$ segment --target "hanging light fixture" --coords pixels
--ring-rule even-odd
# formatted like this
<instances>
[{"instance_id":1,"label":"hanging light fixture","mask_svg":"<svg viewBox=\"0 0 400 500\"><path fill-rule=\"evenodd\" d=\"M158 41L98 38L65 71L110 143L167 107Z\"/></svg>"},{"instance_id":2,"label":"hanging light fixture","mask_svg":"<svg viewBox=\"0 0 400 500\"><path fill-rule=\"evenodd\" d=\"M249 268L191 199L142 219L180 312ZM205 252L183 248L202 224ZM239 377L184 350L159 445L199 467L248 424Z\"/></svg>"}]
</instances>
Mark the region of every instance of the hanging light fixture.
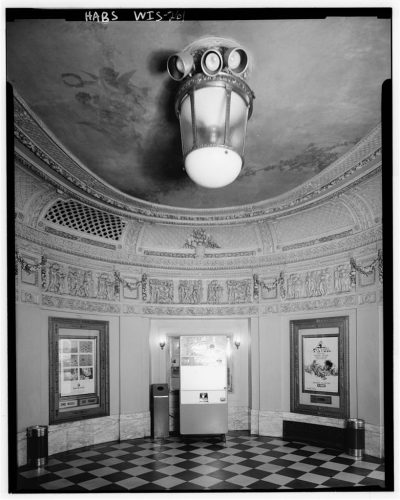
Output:
<instances>
[{"instance_id":1,"label":"hanging light fixture","mask_svg":"<svg viewBox=\"0 0 400 500\"><path fill-rule=\"evenodd\" d=\"M181 83L176 95L175 108L180 123L182 146L186 172L193 181L201 186L209 188L219 188L228 185L237 178L243 165L244 151L247 122L252 113L254 94L245 81L248 74L248 56L245 50L232 41L222 38L205 38L191 44L182 51L169 57L167 67L170 77Z\"/></svg>"}]
</instances>

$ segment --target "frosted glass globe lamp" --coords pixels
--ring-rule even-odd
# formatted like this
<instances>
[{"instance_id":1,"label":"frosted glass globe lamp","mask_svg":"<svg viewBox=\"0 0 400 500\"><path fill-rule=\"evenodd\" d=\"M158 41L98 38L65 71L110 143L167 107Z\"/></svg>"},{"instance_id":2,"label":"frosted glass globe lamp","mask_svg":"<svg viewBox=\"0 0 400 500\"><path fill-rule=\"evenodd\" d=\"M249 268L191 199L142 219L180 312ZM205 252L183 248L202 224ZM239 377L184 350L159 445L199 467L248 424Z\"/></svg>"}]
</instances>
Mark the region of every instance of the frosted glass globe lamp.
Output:
<instances>
[{"instance_id":1,"label":"frosted glass globe lamp","mask_svg":"<svg viewBox=\"0 0 400 500\"><path fill-rule=\"evenodd\" d=\"M238 177L243 165L247 122L251 115L254 94L243 78L248 66L247 53L233 42L225 39L211 38L195 42L181 52L170 57L168 61L168 70L171 77L182 82L177 92L175 107L180 123L182 146L186 172L195 183L205 188L219 188L229 185Z\"/></svg>"}]
</instances>

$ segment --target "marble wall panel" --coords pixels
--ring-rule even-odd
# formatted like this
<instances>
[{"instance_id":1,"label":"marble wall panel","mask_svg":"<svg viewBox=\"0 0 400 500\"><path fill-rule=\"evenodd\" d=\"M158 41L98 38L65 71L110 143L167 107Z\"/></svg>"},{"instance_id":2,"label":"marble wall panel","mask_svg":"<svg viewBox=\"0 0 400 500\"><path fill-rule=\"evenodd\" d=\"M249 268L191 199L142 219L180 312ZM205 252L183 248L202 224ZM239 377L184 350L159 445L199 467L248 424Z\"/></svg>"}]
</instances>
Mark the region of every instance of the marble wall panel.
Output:
<instances>
[{"instance_id":1,"label":"marble wall panel","mask_svg":"<svg viewBox=\"0 0 400 500\"><path fill-rule=\"evenodd\" d=\"M82 447L120 439L120 418L118 415L59 424L49 426L48 433L48 448L49 456L58 453ZM140 413L129 417L137 422L137 427L141 429L138 435L121 437L121 439L127 439L131 437L141 437L150 435L150 418L149 413ZM27 463L26 448L26 432L22 432L17 435L18 447L18 467Z\"/></svg>"},{"instance_id":2,"label":"marble wall panel","mask_svg":"<svg viewBox=\"0 0 400 500\"><path fill-rule=\"evenodd\" d=\"M93 444L97 444L105 442L114 441L119 440L119 416L111 416L107 418L107 422L102 419L94 419L90 421L90 430L93 440Z\"/></svg>"},{"instance_id":3,"label":"marble wall panel","mask_svg":"<svg viewBox=\"0 0 400 500\"><path fill-rule=\"evenodd\" d=\"M150 412L142 412L144 413L126 414L120 416L120 440L139 438L140 437L150 436L151 432L150 427Z\"/></svg>"},{"instance_id":4,"label":"marble wall panel","mask_svg":"<svg viewBox=\"0 0 400 500\"><path fill-rule=\"evenodd\" d=\"M248 407L238 406L228 406L228 430L249 430L249 420L250 416Z\"/></svg>"},{"instance_id":5,"label":"marble wall panel","mask_svg":"<svg viewBox=\"0 0 400 500\"><path fill-rule=\"evenodd\" d=\"M17 434L17 462L18 466L21 466L27 463L27 447L26 436L26 432L21 432Z\"/></svg>"},{"instance_id":6,"label":"marble wall panel","mask_svg":"<svg viewBox=\"0 0 400 500\"><path fill-rule=\"evenodd\" d=\"M250 433L253 435L258 435L259 433L259 410L251 409L250 412Z\"/></svg>"},{"instance_id":7,"label":"marble wall panel","mask_svg":"<svg viewBox=\"0 0 400 500\"><path fill-rule=\"evenodd\" d=\"M365 424L365 453L379 458L384 458L385 455L384 450L384 427L369 424Z\"/></svg>"},{"instance_id":8,"label":"marble wall panel","mask_svg":"<svg viewBox=\"0 0 400 500\"><path fill-rule=\"evenodd\" d=\"M283 412L265 411L259 411L259 435L268 436L278 437L282 437L283 421Z\"/></svg>"}]
</instances>

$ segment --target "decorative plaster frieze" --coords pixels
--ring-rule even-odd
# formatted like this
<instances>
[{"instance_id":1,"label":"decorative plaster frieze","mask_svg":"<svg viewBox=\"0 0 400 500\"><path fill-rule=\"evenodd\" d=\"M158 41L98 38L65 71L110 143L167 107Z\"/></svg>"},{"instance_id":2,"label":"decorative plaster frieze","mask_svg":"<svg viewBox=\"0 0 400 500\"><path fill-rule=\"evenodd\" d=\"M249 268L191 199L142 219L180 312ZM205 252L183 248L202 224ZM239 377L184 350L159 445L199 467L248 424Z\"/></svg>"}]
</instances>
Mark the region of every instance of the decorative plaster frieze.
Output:
<instances>
[{"instance_id":1,"label":"decorative plaster frieze","mask_svg":"<svg viewBox=\"0 0 400 500\"><path fill-rule=\"evenodd\" d=\"M39 295L36 293L35 293L21 289L21 301L27 303L38 304L39 302Z\"/></svg>"},{"instance_id":2,"label":"decorative plaster frieze","mask_svg":"<svg viewBox=\"0 0 400 500\"><path fill-rule=\"evenodd\" d=\"M203 289L202 280L180 280L178 289L179 297L179 303L186 304L197 304L201 303L203 294Z\"/></svg>"},{"instance_id":3,"label":"decorative plaster frieze","mask_svg":"<svg viewBox=\"0 0 400 500\"><path fill-rule=\"evenodd\" d=\"M213 280L208 283L207 288L207 303L212 304L219 304L222 302L224 293L224 288L221 283L217 280Z\"/></svg>"},{"instance_id":4,"label":"decorative plaster frieze","mask_svg":"<svg viewBox=\"0 0 400 500\"><path fill-rule=\"evenodd\" d=\"M183 246L184 248L197 249L198 247L209 248L221 248L214 239L213 236L207 233L204 228L194 228L188 237L187 237Z\"/></svg>"},{"instance_id":5,"label":"decorative plaster frieze","mask_svg":"<svg viewBox=\"0 0 400 500\"><path fill-rule=\"evenodd\" d=\"M372 269L367 269L370 271L369 274L364 274L361 272L357 272L357 277L356 279L357 283L360 287L364 287L374 285L375 283L376 275L376 271L374 266ZM362 269L370 264L370 263L375 259L371 257L368 259L360 259L359 264L359 265Z\"/></svg>"},{"instance_id":6,"label":"decorative plaster frieze","mask_svg":"<svg viewBox=\"0 0 400 500\"><path fill-rule=\"evenodd\" d=\"M147 306L142 307L142 313L146 315L175 316L236 316L240 315L247 316L253 316L258 315L259 308L255 306L215 307L210 306L208 307L203 306L199 307L177 307Z\"/></svg>"},{"instance_id":7,"label":"decorative plaster frieze","mask_svg":"<svg viewBox=\"0 0 400 500\"><path fill-rule=\"evenodd\" d=\"M153 256L173 258L181 259L186 258L186 259L200 257L209 259L211 258L216 259L235 258L247 256L254 256L257 254L256 251L231 252L219 253L208 253L200 254L200 252L195 253L191 254L175 252L164 252L158 251L146 250L142 253L147 256Z\"/></svg>"},{"instance_id":8,"label":"decorative plaster frieze","mask_svg":"<svg viewBox=\"0 0 400 500\"><path fill-rule=\"evenodd\" d=\"M48 233L50 233L60 237L69 239L96 246L115 251L117 248L117 246L112 244L92 239L85 237L78 236L74 234L69 233L65 231L58 230L54 228L49 226L45 226L44 230Z\"/></svg>"},{"instance_id":9,"label":"decorative plaster frieze","mask_svg":"<svg viewBox=\"0 0 400 500\"><path fill-rule=\"evenodd\" d=\"M26 205L30 203L33 198L39 194L42 194L47 188L47 186L31 173L28 173L27 170L16 165L14 171L14 203L16 211L27 212Z\"/></svg>"},{"instance_id":10,"label":"decorative plaster frieze","mask_svg":"<svg viewBox=\"0 0 400 500\"><path fill-rule=\"evenodd\" d=\"M140 308L137 308L139 307L128 304L123 304L122 307L122 312L125 314L137 314L140 312Z\"/></svg>"},{"instance_id":11,"label":"decorative plaster frieze","mask_svg":"<svg viewBox=\"0 0 400 500\"><path fill-rule=\"evenodd\" d=\"M143 227L142 223L138 221L130 220L127 224L125 229L122 235L121 243L124 248L128 248L131 253L132 251L136 253L136 248L140 233Z\"/></svg>"},{"instance_id":12,"label":"decorative plaster frieze","mask_svg":"<svg viewBox=\"0 0 400 500\"><path fill-rule=\"evenodd\" d=\"M89 255L91 259L105 262L115 262L119 254L115 249L113 250L106 248L89 245L83 242L65 238L36 229L31 228L16 221L15 228L15 234L17 238L30 242L39 246L43 249L50 250L56 250L66 254L72 255L79 257L87 258Z\"/></svg>"},{"instance_id":13,"label":"decorative plaster frieze","mask_svg":"<svg viewBox=\"0 0 400 500\"><path fill-rule=\"evenodd\" d=\"M102 271L96 272L91 270L80 268L76 266L69 266L52 261L48 261L46 268L46 279L47 285L44 291L59 295L63 295L76 296L84 298L94 298L111 301L119 300L119 291L116 286L115 280L113 274Z\"/></svg>"},{"instance_id":14,"label":"decorative plaster frieze","mask_svg":"<svg viewBox=\"0 0 400 500\"><path fill-rule=\"evenodd\" d=\"M355 193L355 189L351 189L351 193L346 194L346 193L341 196L342 202L346 205L350 212L353 216L355 220L355 224L359 229L364 230L374 225L373 223L373 219L370 215L370 210L368 206L365 202L360 196Z\"/></svg>"},{"instance_id":15,"label":"decorative plaster frieze","mask_svg":"<svg viewBox=\"0 0 400 500\"><path fill-rule=\"evenodd\" d=\"M359 305L376 303L376 293L374 292L368 292L370 293L362 294L358 295L358 303Z\"/></svg>"},{"instance_id":16,"label":"decorative plaster frieze","mask_svg":"<svg viewBox=\"0 0 400 500\"><path fill-rule=\"evenodd\" d=\"M150 301L151 303L168 304L173 303L174 299L174 284L172 280L149 279L149 285Z\"/></svg>"},{"instance_id":17,"label":"decorative plaster frieze","mask_svg":"<svg viewBox=\"0 0 400 500\"><path fill-rule=\"evenodd\" d=\"M268 304L261 309L263 315L264 314L274 314L279 312L279 305L277 304Z\"/></svg>"},{"instance_id":18,"label":"decorative plaster frieze","mask_svg":"<svg viewBox=\"0 0 400 500\"><path fill-rule=\"evenodd\" d=\"M348 236L352 234L354 230L347 230L340 233L335 234L318 238L304 242L296 243L297 244L287 245L282 247L282 251L294 250L300 248L304 247L308 247L316 245L330 241Z\"/></svg>"},{"instance_id":19,"label":"decorative plaster frieze","mask_svg":"<svg viewBox=\"0 0 400 500\"><path fill-rule=\"evenodd\" d=\"M77 299L67 298L58 296L54 296L42 294L42 306L45 307L60 309L76 310L80 311L101 313L120 314L120 306L117 304L105 303L93 301Z\"/></svg>"},{"instance_id":20,"label":"decorative plaster frieze","mask_svg":"<svg viewBox=\"0 0 400 500\"><path fill-rule=\"evenodd\" d=\"M334 255L357 252L361 249L382 242L382 227L378 226L349 236L344 238L305 248L261 256L245 257L234 259L180 259L153 257L99 248L82 243L61 238L29 227L16 221L15 226L16 236L23 242L36 245L43 249L49 250L53 249L67 254L85 258L90 255L90 259L114 264L166 270L188 270L192 273L203 271L227 270L231 271L255 268L274 267L279 268L288 264L320 259Z\"/></svg>"},{"instance_id":21,"label":"decorative plaster frieze","mask_svg":"<svg viewBox=\"0 0 400 500\"><path fill-rule=\"evenodd\" d=\"M232 304L243 303L248 303L252 301L252 284L253 284L251 279L245 279L243 280L226 280L227 287L228 303Z\"/></svg>"},{"instance_id":22,"label":"decorative plaster frieze","mask_svg":"<svg viewBox=\"0 0 400 500\"><path fill-rule=\"evenodd\" d=\"M322 196L329 195L340 187L345 188L352 176L360 170L371 168L370 164L379 160L381 149L381 133L379 125L348 152L308 182L275 199L250 205L226 209L193 210L163 207L136 199L118 191L107 185L93 175L70 156L27 107L20 97L15 96L14 104L15 118L15 137L50 169L54 171L80 190L105 203L112 209L120 209L139 217L178 223L191 223L214 224L220 222L231 223L265 217L285 211L297 210L303 206ZM34 142L29 136L36 137ZM63 187L66 188L67 184L63 182ZM31 160L29 165L34 166ZM44 172L45 168L40 167Z\"/></svg>"},{"instance_id":23,"label":"decorative plaster frieze","mask_svg":"<svg viewBox=\"0 0 400 500\"><path fill-rule=\"evenodd\" d=\"M281 312L287 313L305 311L316 310L320 310L332 308L338 308L354 306L357 304L356 295L348 295L346 296L332 297L313 300L302 301L296 302L282 302L280 306Z\"/></svg>"},{"instance_id":24,"label":"decorative plaster frieze","mask_svg":"<svg viewBox=\"0 0 400 500\"><path fill-rule=\"evenodd\" d=\"M116 202L117 194L113 192L112 197L101 194L90 187L80 180L76 179L67 171L64 176L70 182L89 194L114 208L129 212L140 217L180 224L185 223L199 223L203 225L221 222L229 224L241 222L245 220L261 220L284 213L288 215L297 212L305 203L308 208L320 203L320 198L328 190L325 197L326 200L340 195L349 189L348 185L341 187L340 191L332 192L332 188L341 183L348 177L375 159L381 152L380 148L344 174L310 193L288 202L268 208L261 208L255 211L254 207L241 207L233 214L223 216L217 215L209 209L209 215L202 216L188 215L178 215L171 213L161 212L155 204L151 210L139 208L141 201L134 199L136 205L132 205L133 198L127 203ZM59 173L63 170L41 151L39 157L48 165ZM37 147L25 137L22 142L37 155ZM28 166L38 174L38 167L27 161L23 162L22 157L18 154L20 162ZM40 170L40 176L56 186L58 185ZM357 179L356 184L364 180ZM79 195L75 193L76 198L80 199ZM381 165L377 169L380 171Z\"/></svg>"}]
</instances>

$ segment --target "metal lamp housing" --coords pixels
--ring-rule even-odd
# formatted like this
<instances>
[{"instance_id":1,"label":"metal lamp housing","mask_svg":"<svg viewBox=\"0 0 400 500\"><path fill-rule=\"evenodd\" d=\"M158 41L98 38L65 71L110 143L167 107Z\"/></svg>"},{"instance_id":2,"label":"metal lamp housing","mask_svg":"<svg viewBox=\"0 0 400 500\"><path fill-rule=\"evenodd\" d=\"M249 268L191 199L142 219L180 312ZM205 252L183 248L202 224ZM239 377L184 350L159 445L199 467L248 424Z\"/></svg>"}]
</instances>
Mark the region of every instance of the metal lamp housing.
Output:
<instances>
[{"instance_id":1,"label":"metal lamp housing","mask_svg":"<svg viewBox=\"0 0 400 500\"><path fill-rule=\"evenodd\" d=\"M183 77L176 96L175 109L180 122L182 146L186 172L195 183L205 188L221 188L233 182L240 173L244 160L244 151L247 122L252 113L254 94L243 78L248 66L247 54L238 51L237 45L229 41L228 47L225 39L206 39L207 43L200 47L201 41L191 45L185 50L192 55L194 63L190 75ZM235 68L229 69L228 62L233 60Z\"/></svg>"}]
</instances>

